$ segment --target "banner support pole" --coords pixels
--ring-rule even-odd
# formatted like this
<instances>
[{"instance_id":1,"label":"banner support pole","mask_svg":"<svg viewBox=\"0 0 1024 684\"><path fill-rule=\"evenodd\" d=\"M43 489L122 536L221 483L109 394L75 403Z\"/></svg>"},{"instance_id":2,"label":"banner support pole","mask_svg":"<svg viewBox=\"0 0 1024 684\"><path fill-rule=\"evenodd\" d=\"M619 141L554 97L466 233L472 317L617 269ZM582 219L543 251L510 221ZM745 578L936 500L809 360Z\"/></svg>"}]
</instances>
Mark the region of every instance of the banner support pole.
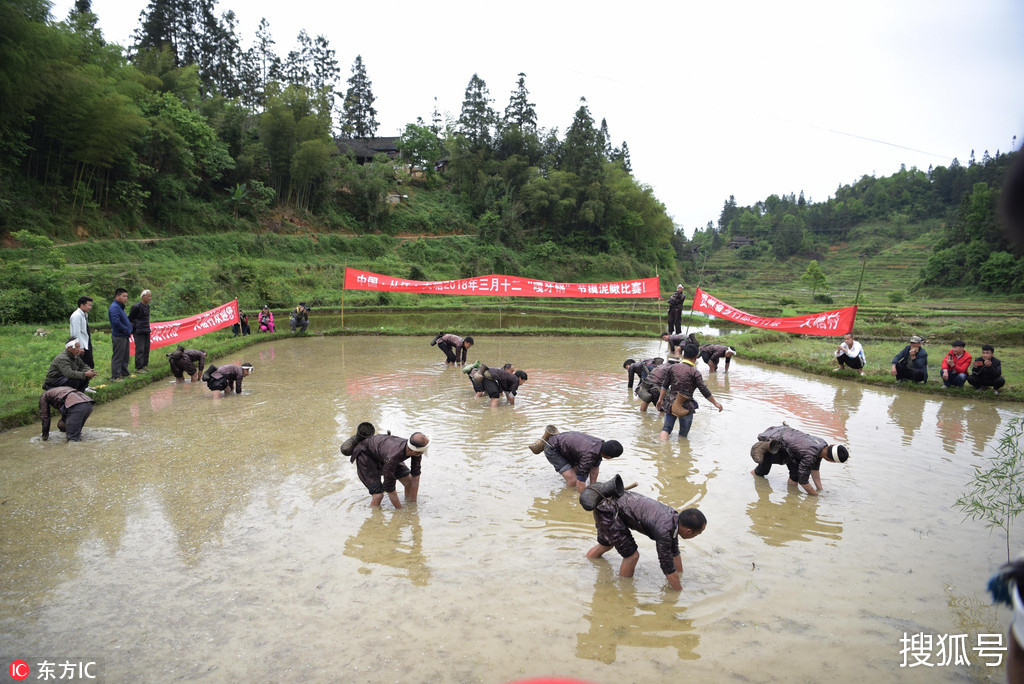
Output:
<instances>
[{"instance_id":1,"label":"banner support pole","mask_svg":"<svg viewBox=\"0 0 1024 684\"><path fill-rule=\"evenodd\" d=\"M347 280L347 258L344 263L343 276L343 285L341 303L341 327L344 328L344 319L345 297L345 284Z\"/></svg>"}]
</instances>

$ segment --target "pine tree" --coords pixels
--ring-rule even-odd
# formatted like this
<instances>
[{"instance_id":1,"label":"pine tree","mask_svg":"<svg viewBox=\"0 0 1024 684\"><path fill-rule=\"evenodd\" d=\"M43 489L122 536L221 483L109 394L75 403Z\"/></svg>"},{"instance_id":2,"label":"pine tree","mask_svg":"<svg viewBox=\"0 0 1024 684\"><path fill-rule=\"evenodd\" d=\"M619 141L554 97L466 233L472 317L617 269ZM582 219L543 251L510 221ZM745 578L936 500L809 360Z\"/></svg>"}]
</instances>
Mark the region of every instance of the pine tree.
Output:
<instances>
[{"instance_id":1,"label":"pine tree","mask_svg":"<svg viewBox=\"0 0 1024 684\"><path fill-rule=\"evenodd\" d=\"M599 140L599 133L596 129L585 98L580 98L580 106L568 130L559 155L559 169L574 173L588 183L598 179L603 161L603 149Z\"/></svg>"},{"instance_id":2,"label":"pine tree","mask_svg":"<svg viewBox=\"0 0 1024 684\"><path fill-rule=\"evenodd\" d=\"M340 71L334 50L330 48L328 40L322 35L318 35L314 42L312 50L312 62L311 85L317 98L322 114L331 117L335 97L334 93Z\"/></svg>"},{"instance_id":3,"label":"pine tree","mask_svg":"<svg viewBox=\"0 0 1024 684\"><path fill-rule=\"evenodd\" d=\"M519 72L516 89L512 91L508 106L505 108L503 126L516 125L525 132L536 131L537 118L534 103L529 101L529 93L525 85L525 73Z\"/></svg>"},{"instance_id":4,"label":"pine tree","mask_svg":"<svg viewBox=\"0 0 1024 684\"><path fill-rule=\"evenodd\" d=\"M489 92L485 83L475 72L467 85L461 111L457 124L458 130L467 140L473 148L477 149L489 146L492 137L492 128L496 120L496 116L490 104Z\"/></svg>"},{"instance_id":5,"label":"pine tree","mask_svg":"<svg viewBox=\"0 0 1024 684\"><path fill-rule=\"evenodd\" d=\"M377 112L372 106L375 99L372 93L372 83L368 77L361 56L357 55L352 67L352 75L348 80L349 87L345 94L341 127L343 134L349 137L362 138L374 137L379 123L375 119Z\"/></svg>"}]
</instances>

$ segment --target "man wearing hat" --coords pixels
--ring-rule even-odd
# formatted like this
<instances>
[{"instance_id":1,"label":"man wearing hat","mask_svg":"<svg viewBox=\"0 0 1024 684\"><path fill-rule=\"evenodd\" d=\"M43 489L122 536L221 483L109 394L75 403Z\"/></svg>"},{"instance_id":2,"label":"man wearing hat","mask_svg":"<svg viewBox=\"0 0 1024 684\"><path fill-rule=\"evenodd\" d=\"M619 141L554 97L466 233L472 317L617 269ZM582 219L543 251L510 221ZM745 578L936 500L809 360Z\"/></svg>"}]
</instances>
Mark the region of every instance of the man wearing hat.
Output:
<instances>
[{"instance_id":1,"label":"man wearing hat","mask_svg":"<svg viewBox=\"0 0 1024 684\"><path fill-rule=\"evenodd\" d=\"M396 482L402 482L404 489L406 502L416 502L417 498L422 458L426 453L429 441L426 435L420 432L414 432L407 440L390 434L376 434L365 439L356 446L349 461L356 463L358 476L371 495L371 507L377 507L381 505L385 492L396 509L402 507L396 492ZM411 460L408 467L402 462L407 459Z\"/></svg>"},{"instance_id":2,"label":"man wearing hat","mask_svg":"<svg viewBox=\"0 0 1024 684\"><path fill-rule=\"evenodd\" d=\"M849 452L846 446L839 444L829 444L823 439L809 435L784 424L780 426L771 427L758 435L758 443L751 448L751 457L759 464L750 474L765 477L769 472L773 464L785 464L789 470L789 486L800 485L808 494L816 496L822 489L819 470L822 459L836 463L846 463L849 457Z\"/></svg>"},{"instance_id":3,"label":"man wearing hat","mask_svg":"<svg viewBox=\"0 0 1024 684\"><path fill-rule=\"evenodd\" d=\"M729 369L731 358L736 355L736 350L730 346L719 344L708 344L700 347L699 352L702 359L709 367L709 372L717 372L718 363L724 356L725 360L725 372L727 373Z\"/></svg>"},{"instance_id":4,"label":"man wearing hat","mask_svg":"<svg viewBox=\"0 0 1024 684\"><path fill-rule=\"evenodd\" d=\"M910 338L908 345L892 359L891 373L898 381L905 380L911 380L917 382L927 382L927 351L922 347L923 339L919 336L915 335Z\"/></svg>"},{"instance_id":5,"label":"man wearing hat","mask_svg":"<svg viewBox=\"0 0 1024 684\"><path fill-rule=\"evenodd\" d=\"M623 558L619 571L620 577L632 577L639 559L639 550L630 530L637 531L655 540L660 566L670 586L677 591L682 590L680 577L683 571L678 538L691 539L701 534L706 528L706 517L696 507L679 511L648 497L628 491L616 498L607 498L598 503L593 512L597 533L597 544L587 552L586 558L597 559L614 547Z\"/></svg>"},{"instance_id":6,"label":"man wearing hat","mask_svg":"<svg viewBox=\"0 0 1024 684\"><path fill-rule=\"evenodd\" d=\"M232 392L241 393L242 387L242 379L249 376L254 369L251 363L245 362L241 366L231 364L218 367L211 364L203 376L203 379L211 391L222 391L225 395Z\"/></svg>"},{"instance_id":7,"label":"man wearing hat","mask_svg":"<svg viewBox=\"0 0 1024 684\"><path fill-rule=\"evenodd\" d=\"M961 387L967 382L968 374L972 361L972 356L965 351L965 342L961 340L956 340L952 343L952 347L942 361L941 374L944 388L952 386Z\"/></svg>"},{"instance_id":8,"label":"man wearing hat","mask_svg":"<svg viewBox=\"0 0 1024 684\"><path fill-rule=\"evenodd\" d=\"M581 493L587 485L587 477L592 484L597 481L601 459L615 458L622 454L623 446L616 440L603 440L582 432L567 431L558 433L548 438L544 448L544 454L553 467L565 480L567 486L573 486Z\"/></svg>"},{"instance_id":9,"label":"man wearing hat","mask_svg":"<svg viewBox=\"0 0 1024 684\"><path fill-rule=\"evenodd\" d=\"M66 343L64 349L52 360L43 384L43 390L48 390L55 387L66 386L82 391L86 390L91 379L97 376L96 371L86 365L82 357L85 352L78 337L71 337Z\"/></svg>"},{"instance_id":10,"label":"man wearing hat","mask_svg":"<svg viewBox=\"0 0 1024 684\"><path fill-rule=\"evenodd\" d=\"M308 310L305 302L300 302L298 306L290 312L290 324L291 332L295 333L297 327L301 328L300 332L306 332L309 323L308 316Z\"/></svg>"},{"instance_id":11,"label":"man wearing hat","mask_svg":"<svg viewBox=\"0 0 1024 684\"><path fill-rule=\"evenodd\" d=\"M681 316L685 298L685 291L682 284L678 284L676 290L670 297L668 301L668 332L671 334L679 334L681 331Z\"/></svg>"}]
</instances>

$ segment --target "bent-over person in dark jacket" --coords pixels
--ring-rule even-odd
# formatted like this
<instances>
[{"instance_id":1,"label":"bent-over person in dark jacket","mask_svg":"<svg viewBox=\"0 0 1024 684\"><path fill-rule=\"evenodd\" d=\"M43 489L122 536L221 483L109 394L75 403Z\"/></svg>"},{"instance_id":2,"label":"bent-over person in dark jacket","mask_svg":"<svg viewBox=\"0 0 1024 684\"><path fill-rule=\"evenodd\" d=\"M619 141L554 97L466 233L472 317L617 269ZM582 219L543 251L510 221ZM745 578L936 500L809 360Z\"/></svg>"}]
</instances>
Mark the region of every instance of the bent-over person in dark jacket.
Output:
<instances>
[{"instance_id":1,"label":"bent-over person in dark jacket","mask_svg":"<svg viewBox=\"0 0 1024 684\"><path fill-rule=\"evenodd\" d=\"M437 336L432 343L444 352L447 364L466 364L468 357L468 349L472 347L474 343L473 337L469 336L463 338L453 334L448 333Z\"/></svg>"},{"instance_id":2,"label":"bent-over person in dark jacket","mask_svg":"<svg viewBox=\"0 0 1024 684\"><path fill-rule=\"evenodd\" d=\"M565 479L567 486L574 486L580 493L587 485L587 478L592 483L597 481L601 459L617 458L623 451L622 445L616 440L605 441L582 432L567 431L558 433L548 439L544 449L545 456L560 475Z\"/></svg>"},{"instance_id":3,"label":"bent-over person in dark jacket","mask_svg":"<svg viewBox=\"0 0 1024 684\"><path fill-rule=\"evenodd\" d=\"M725 360L725 372L728 372L732 357L736 355L735 349L726 345L718 344L703 345L699 349L700 357L708 366L710 372L717 372L718 363L724 356Z\"/></svg>"},{"instance_id":4,"label":"bent-over person in dark jacket","mask_svg":"<svg viewBox=\"0 0 1024 684\"><path fill-rule=\"evenodd\" d=\"M627 359L623 364L623 368L627 371L628 381L627 388L634 388L634 378L638 378L641 383L655 367L663 363L663 358L644 359L639 361L632 359Z\"/></svg>"},{"instance_id":5,"label":"bent-over person in dark jacket","mask_svg":"<svg viewBox=\"0 0 1024 684\"><path fill-rule=\"evenodd\" d=\"M81 441L81 434L85 423L93 409L93 400L85 393L68 386L59 386L47 390L40 396L39 406L42 429L41 437L45 441L49 439L51 420L51 407L60 411L61 417L58 422L58 428L62 431L66 431L68 441Z\"/></svg>"},{"instance_id":6,"label":"bent-over person in dark jacket","mask_svg":"<svg viewBox=\"0 0 1024 684\"><path fill-rule=\"evenodd\" d=\"M588 551L586 556L592 559L599 558L613 547L623 558L619 572L621 577L632 577L639 558L639 550L630 530L642 533L655 541L660 566L670 586L677 591L681 590L681 575L683 571L680 555L678 538L691 539L701 534L706 527L706 516L695 507L677 512L668 506L648 497L628 491L617 498L606 498L597 505L593 512L598 534L597 544Z\"/></svg>"},{"instance_id":7,"label":"bent-over person in dark jacket","mask_svg":"<svg viewBox=\"0 0 1024 684\"><path fill-rule=\"evenodd\" d=\"M514 405L519 386L529 380L526 371L518 370L510 372L504 370L489 368L483 374L482 386L491 400L490 405L494 407L498 406L502 393L504 393L510 405Z\"/></svg>"},{"instance_id":8,"label":"bent-over person in dark jacket","mask_svg":"<svg viewBox=\"0 0 1024 684\"><path fill-rule=\"evenodd\" d=\"M188 349L179 344L176 350L166 355L168 359L172 373L178 382L184 382L184 375L189 375L193 383L197 382L204 369L207 354L204 350Z\"/></svg>"},{"instance_id":9,"label":"bent-over person in dark jacket","mask_svg":"<svg viewBox=\"0 0 1024 684\"><path fill-rule=\"evenodd\" d=\"M768 428L758 435L758 441L771 443L762 460L750 474L765 477L773 464L783 464L789 468L789 486L800 485L808 494L816 496L822 489L819 470L822 459L836 463L845 463L849 457L849 452L846 446L839 444L830 445L824 439L812 436L788 426L784 425ZM815 485L809 485L812 478Z\"/></svg>"},{"instance_id":10,"label":"bent-over person in dark jacket","mask_svg":"<svg viewBox=\"0 0 1024 684\"><path fill-rule=\"evenodd\" d=\"M211 391L222 391L226 394L231 392L242 393L242 379L250 375L254 368L251 363L244 363L240 366L231 364L218 367L211 365L203 377Z\"/></svg>"},{"instance_id":11,"label":"bent-over person in dark jacket","mask_svg":"<svg viewBox=\"0 0 1024 684\"><path fill-rule=\"evenodd\" d=\"M380 506L385 492L396 509L402 507L396 492L396 482L402 482L404 489L406 502L413 502L417 500L422 457L427 451L429 440L426 435L420 432L414 432L408 439L386 434L377 434L369 437L360 442L353 452L350 461L356 463L358 476L371 495L371 507ZM406 459L410 459L410 467L403 463Z\"/></svg>"}]
</instances>

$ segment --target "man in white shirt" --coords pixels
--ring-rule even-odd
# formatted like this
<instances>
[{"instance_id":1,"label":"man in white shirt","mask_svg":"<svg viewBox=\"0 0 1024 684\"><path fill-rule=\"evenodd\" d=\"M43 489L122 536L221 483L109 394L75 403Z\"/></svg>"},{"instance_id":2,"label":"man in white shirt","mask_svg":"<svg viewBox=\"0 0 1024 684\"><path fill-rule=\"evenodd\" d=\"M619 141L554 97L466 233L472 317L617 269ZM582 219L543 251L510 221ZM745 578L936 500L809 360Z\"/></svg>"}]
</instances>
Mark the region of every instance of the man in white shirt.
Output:
<instances>
[{"instance_id":1,"label":"man in white shirt","mask_svg":"<svg viewBox=\"0 0 1024 684\"><path fill-rule=\"evenodd\" d=\"M78 338L84 352L82 358L86 365L91 368L95 367L93 356L93 350L91 344L91 332L88 325L88 314L91 310L93 306L93 299L87 296L83 296L78 299L78 308L70 315L70 336Z\"/></svg>"},{"instance_id":2,"label":"man in white shirt","mask_svg":"<svg viewBox=\"0 0 1024 684\"><path fill-rule=\"evenodd\" d=\"M851 369L859 371L861 376L865 376L864 368L866 361L862 345L858 342L854 340L852 333L846 333L841 343L837 347L835 353L836 360L839 365L832 372L837 372L845 366Z\"/></svg>"}]
</instances>

